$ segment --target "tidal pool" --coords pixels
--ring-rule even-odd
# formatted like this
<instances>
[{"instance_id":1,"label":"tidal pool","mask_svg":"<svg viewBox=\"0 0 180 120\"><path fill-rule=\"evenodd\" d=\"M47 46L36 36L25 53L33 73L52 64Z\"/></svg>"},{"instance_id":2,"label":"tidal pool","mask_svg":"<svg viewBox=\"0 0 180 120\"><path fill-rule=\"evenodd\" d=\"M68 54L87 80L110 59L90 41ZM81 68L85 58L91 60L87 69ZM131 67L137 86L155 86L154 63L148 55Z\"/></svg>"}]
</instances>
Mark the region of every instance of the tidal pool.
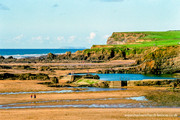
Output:
<instances>
[{"instance_id":1,"label":"tidal pool","mask_svg":"<svg viewBox=\"0 0 180 120\"><path fill-rule=\"evenodd\" d=\"M127 81L132 80L136 80L151 79L175 79L177 78L169 77L161 76L153 75L149 75L135 74L119 74L121 73L114 74L116 73L110 74L103 74L89 73L93 75L97 75L99 76L101 80L112 81L118 81L122 80ZM86 75L86 73L81 73L79 74L74 74L77 75Z\"/></svg>"},{"instance_id":2,"label":"tidal pool","mask_svg":"<svg viewBox=\"0 0 180 120\"><path fill-rule=\"evenodd\" d=\"M137 97L132 97L126 98L124 99L129 99L139 101L148 101L145 96L141 96Z\"/></svg>"}]
</instances>

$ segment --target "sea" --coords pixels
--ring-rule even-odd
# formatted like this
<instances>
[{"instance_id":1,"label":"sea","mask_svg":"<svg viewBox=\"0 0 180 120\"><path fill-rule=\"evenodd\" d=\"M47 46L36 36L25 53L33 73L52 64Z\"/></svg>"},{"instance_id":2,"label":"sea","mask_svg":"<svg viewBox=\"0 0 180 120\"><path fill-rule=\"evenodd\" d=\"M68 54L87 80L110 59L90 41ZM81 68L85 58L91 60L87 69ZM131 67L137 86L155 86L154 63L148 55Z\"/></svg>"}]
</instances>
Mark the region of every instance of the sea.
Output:
<instances>
[{"instance_id":1,"label":"sea","mask_svg":"<svg viewBox=\"0 0 180 120\"><path fill-rule=\"evenodd\" d=\"M37 57L41 56L46 55L49 53L58 54L63 54L67 52L68 51L72 51L70 52L74 53L79 50L84 50L82 49L0 49L0 56L4 56L6 58L10 56L13 56L11 57L19 59L22 58L33 57Z\"/></svg>"}]
</instances>

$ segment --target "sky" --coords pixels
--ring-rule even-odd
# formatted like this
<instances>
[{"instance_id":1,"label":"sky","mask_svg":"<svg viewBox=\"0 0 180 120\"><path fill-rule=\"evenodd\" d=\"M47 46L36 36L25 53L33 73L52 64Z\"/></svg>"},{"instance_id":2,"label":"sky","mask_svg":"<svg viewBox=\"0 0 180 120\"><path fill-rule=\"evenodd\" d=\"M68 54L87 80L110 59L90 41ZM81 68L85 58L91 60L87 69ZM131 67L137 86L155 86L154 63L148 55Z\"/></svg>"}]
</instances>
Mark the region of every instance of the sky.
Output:
<instances>
[{"instance_id":1,"label":"sky","mask_svg":"<svg viewBox=\"0 0 180 120\"><path fill-rule=\"evenodd\" d=\"M95 44L97 45L106 44L107 38L114 32L146 31L159 31L176 30L180 30L180 0L0 0L0 48L89 48Z\"/></svg>"}]
</instances>

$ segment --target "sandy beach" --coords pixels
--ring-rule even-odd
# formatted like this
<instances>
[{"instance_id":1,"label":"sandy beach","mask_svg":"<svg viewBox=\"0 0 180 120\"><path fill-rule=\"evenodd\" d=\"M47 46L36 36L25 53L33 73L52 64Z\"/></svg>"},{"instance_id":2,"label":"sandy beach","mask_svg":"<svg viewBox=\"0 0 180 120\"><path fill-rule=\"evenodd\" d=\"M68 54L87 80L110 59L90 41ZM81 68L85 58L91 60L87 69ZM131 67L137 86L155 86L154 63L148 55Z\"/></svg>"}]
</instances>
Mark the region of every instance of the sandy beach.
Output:
<instances>
[{"instance_id":1,"label":"sandy beach","mask_svg":"<svg viewBox=\"0 0 180 120\"><path fill-rule=\"evenodd\" d=\"M8 93L6 94L0 94L0 104L2 109L0 109L0 119L3 120L52 120L67 120L71 119L76 120L117 120L122 119L126 120L131 119L153 120L151 119L163 120L165 119L174 120L178 119L180 115L180 108L151 108L147 107L143 108L139 108L141 104L145 104L149 101L139 101L128 98L133 97L143 97L148 94L158 91L162 91L167 89L167 87L140 86L126 87L122 90L106 91L99 91L91 92L93 91L85 92L76 92L77 88L48 87L48 85L38 84L44 82L51 82L51 80L41 81L43 80L5 80L0 80L0 93ZM82 69L68 70L70 69L63 70L45 71L33 70L11 69L7 69L1 70L2 74L4 72L20 74L23 73L45 73L51 76L57 76L64 75L72 72L75 73L80 73L95 72L99 69L97 66L111 65L131 64L135 61L112 61L108 63L84 63L85 69L82 63L50 63L46 64L42 63L31 63L30 65L34 67L37 68L44 65L63 66L78 66L80 65ZM75 92L67 93L39 93L7 94L13 92L29 92L52 91L61 91L63 90L71 90ZM121 108L88 108L88 106L109 105L117 105L120 104L126 106ZM13 63L9 64L2 64L5 65L13 66L22 65L28 65L30 64L24 64ZM79 108L71 107L77 105L81 106L86 105L86 107ZM32 95L36 94L36 98L31 98L31 94ZM66 106L70 105L70 107L56 107L56 106ZM85 67L91 66L91 67L88 71ZM33 106L38 108L27 108ZM129 108L125 105L130 105L131 108ZM63 84L63 80L58 84ZM10 109L6 109L7 107L11 107ZM48 107L42 107L46 105ZM13 108L17 106L19 108ZM51 108L53 105L55 107Z\"/></svg>"},{"instance_id":2,"label":"sandy beach","mask_svg":"<svg viewBox=\"0 0 180 120\"><path fill-rule=\"evenodd\" d=\"M1 120L49 120L140 120L138 119L145 120L178 120L179 118L180 117L176 117L180 114L180 109L174 108L165 108L167 109L159 108L152 108L154 109L148 108L132 108L108 109L101 109L103 108L97 109L92 108L94 109L80 108L82 109L76 108L66 108L68 109L60 108L47 108L43 109L18 109L4 110L0 110L0 112Z\"/></svg>"},{"instance_id":3,"label":"sandy beach","mask_svg":"<svg viewBox=\"0 0 180 120\"><path fill-rule=\"evenodd\" d=\"M29 108L21 109L0 109L1 120L23 120L27 119L32 120L65 120L69 119L78 120L80 119L85 120L103 120L136 119L144 119L148 120L157 119L157 120L162 119L172 119L176 120L180 114L180 108L73 108L37 108L27 109ZM30 97L31 94L20 94L0 95L0 104L3 105L14 103L22 103L31 102L27 104L11 105L14 106L28 106L51 105L68 105L75 104L73 105L96 104L117 104L140 103L134 100L128 99L123 99L126 98L136 96L142 96L146 94L146 92L150 91L159 90L165 89L161 87L130 87L126 90L110 91L88 92L83 92L75 93L77 92L60 94L54 93L46 93L38 94L36 99ZM62 88L51 88L44 85L36 84L41 81L32 81L6 80L4 81L0 81L0 91L6 92L29 91L37 91L58 90L62 90ZM106 98L115 98L117 99L103 100ZM43 103L43 101L48 101L50 102ZM53 101L56 100L56 102Z\"/></svg>"}]
</instances>

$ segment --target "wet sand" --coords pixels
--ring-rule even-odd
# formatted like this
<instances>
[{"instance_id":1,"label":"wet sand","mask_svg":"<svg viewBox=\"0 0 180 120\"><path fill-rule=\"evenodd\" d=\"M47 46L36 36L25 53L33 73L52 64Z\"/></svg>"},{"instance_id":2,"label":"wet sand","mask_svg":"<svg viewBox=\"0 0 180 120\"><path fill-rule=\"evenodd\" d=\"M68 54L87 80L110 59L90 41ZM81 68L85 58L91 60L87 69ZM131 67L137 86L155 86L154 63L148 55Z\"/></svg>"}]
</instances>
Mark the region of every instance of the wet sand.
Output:
<instances>
[{"instance_id":1,"label":"wet sand","mask_svg":"<svg viewBox=\"0 0 180 120\"><path fill-rule=\"evenodd\" d=\"M172 108L165 108L167 109L159 108L127 108L109 109L105 109L99 108L101 109L93 108L90 109L86 108L80 108L82 109L76 108L46 108L42 109L14 109L4 110L0 110L0 119L3 120L140 120L138 119L145 120L178 120L179 118L180 113L180 109Z\"/></svg>"},{"instance_id":2,"label":"wet sand","mask_svg":"<svg viewBox=\"0 0 180 120\"><path fill-rule=\"evenodd\" d=\"M1 63L0 65L11 65L9 66L18 65L27 65L42 66L51 66L49 65L54 66L92 66L96 65L94 66L103 65L129 65L135 63L135 60L113 60L108 62L102 63L80 63L82 62L78 63Z\"/></svg>"},{"instance_id":3,"label":"wet sand","mask_svg":"<svg viewBox=\"0 0 180 120\"><path fill-rule=\"evenodd\" d=\"M127 120L132 119L152 120L156 119L157 120L162 120L166 119L173 120L180 119L176 116L180 116L180 108L115 108L117 109L111 108L54 108L44 108L38 109L40 108L29 109L0 109L0 120L72 120L112 120L116 120L123 119ZM161 87L142 87L138 86L136 87L127 87L128 90L110 91L89 92L69 93L58 94L56 93L42 94L38 94L36 99L30 97L31 94L27 94L5 95L0 95L0 105L8 104L13 103L17 103L45 101L51 101L44 103L30 103L25 105L56 105L79 104L108 104L131 103L138 103L137 101L124 99L124 98L136 96L142 96L146 94L150 91L154 91L168 89ZM44 91L57 90L68 89L66 88L52 88L45 85L36 84L43 81L33 80L0 80L0 92L9 92L32 91ZM85 101L57 102L50 102L54 100L83 100ZM105 98L119 98L115 100L97 100ZM88 99L98 99L96 100L92 100L88 101ZM68 72L70 71L65 71Z\"/></svg>"}]
</instances>

